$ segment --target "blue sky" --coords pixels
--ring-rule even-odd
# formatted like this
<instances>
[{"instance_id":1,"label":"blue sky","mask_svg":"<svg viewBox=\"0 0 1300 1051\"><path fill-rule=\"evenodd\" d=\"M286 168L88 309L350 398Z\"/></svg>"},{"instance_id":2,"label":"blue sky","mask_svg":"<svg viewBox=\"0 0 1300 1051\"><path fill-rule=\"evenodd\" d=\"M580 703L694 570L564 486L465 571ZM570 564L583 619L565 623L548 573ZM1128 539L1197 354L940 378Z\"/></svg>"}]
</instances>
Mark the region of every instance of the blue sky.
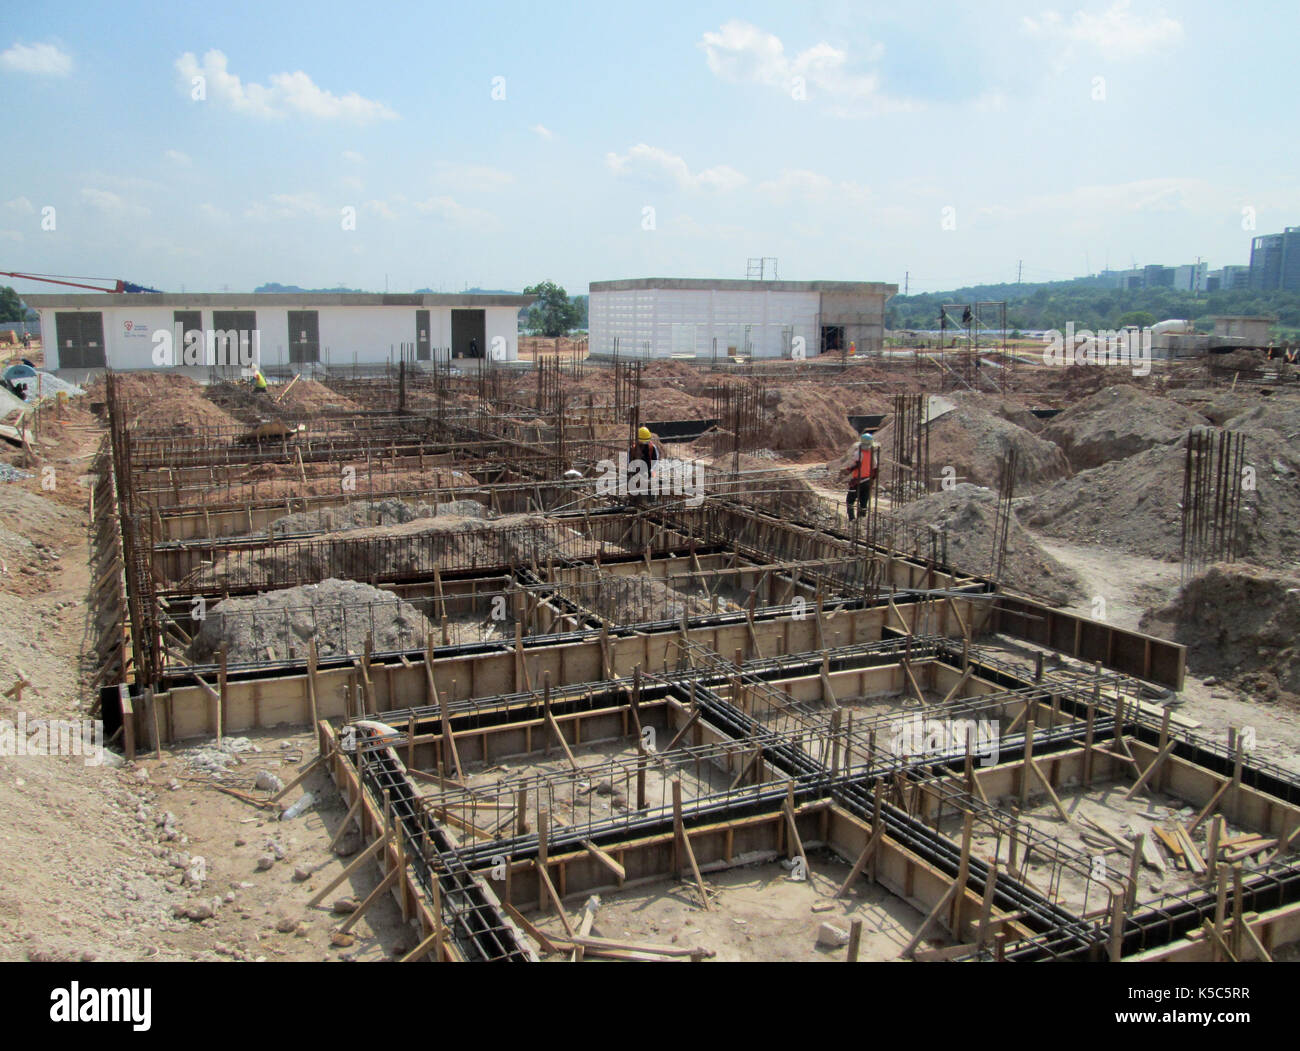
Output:
<instances>
[{"instance_id":1,"label":"blue sky","mask_svg":"<svg viewBox=\"0 0 1300 1051\"><path fill-rule=\"evenodd\" d=\"M784 278L905 281L917 292L1006 279L1047 280L1136 263L1246 263L1250 236L1300 224L1300 158L1294 64L1300 21L1294 3L1035 2L974 4L749 3L381 5L331 4L9 4L0 33L0 95L8 121L6 161L0 171L0 269L127 279L167 290L245 291L267 281L380 289L516 287L548 278L579 292L592 280L644 276L743 277L748 256L776 256Z\"/></svg>"}]
</instances>

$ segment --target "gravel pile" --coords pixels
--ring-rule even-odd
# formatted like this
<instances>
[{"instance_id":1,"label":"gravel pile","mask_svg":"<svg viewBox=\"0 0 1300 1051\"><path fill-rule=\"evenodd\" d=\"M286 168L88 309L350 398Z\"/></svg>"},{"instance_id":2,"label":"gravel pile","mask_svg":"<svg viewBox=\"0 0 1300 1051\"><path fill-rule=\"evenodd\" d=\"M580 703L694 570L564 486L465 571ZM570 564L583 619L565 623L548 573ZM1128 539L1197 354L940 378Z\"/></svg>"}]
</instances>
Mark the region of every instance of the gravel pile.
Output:
<instances>
[{"instance_id":1,"label":"gravel pile","mask_svg":"<svg viewBox=\"0 0 1300 1051\"><path fill-rule=\"evenodd\" d=\"M287 659L291 649L301 657L314 637L320 657L364 652L366 638L370 635L375 653L423 646L432 625L415 607L384 590L353 581L328 579L316 585L308 585L223 601L209 611L190 648L190 658L198 663L212 661L224 644L230 663L251 663Z\"/></svg>"},{"instance_id":2,"label":"gravel pile","mask_svg":"<svg viewBox=\"0 0 1300 1051\"><path fill-rule=\"evenodd\" d=\"M450 515L468 519L490 519L493 513L484 505L472 500L459 500L434 504L422 502L411 503L394 498L381 500L358 501L339 508L331 508L282 516L272 522L272 531L278 536L317 532L339 532L375 526L406 524L419 519Z\"/></svg>"}]
</instances>

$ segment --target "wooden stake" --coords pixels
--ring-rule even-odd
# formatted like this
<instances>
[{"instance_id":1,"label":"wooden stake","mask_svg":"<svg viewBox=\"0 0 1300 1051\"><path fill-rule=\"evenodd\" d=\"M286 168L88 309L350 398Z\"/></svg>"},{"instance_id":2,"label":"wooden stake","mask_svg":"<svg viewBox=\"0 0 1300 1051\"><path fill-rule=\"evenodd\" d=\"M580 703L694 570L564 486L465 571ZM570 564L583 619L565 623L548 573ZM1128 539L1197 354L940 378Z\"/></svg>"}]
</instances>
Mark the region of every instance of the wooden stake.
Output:
<instances>
[{"instance_id":1,"label":"wooden stake","mask_svg":"<svg viewBox=\"0 0 1300 1051\"><path fill-rule=\"evenodd\" d=\"M851 921L850 935L849 939L847 957L848 962L857 962L859 954L863 922L860 918L856 918Z\"/></svg>"}]
</instances>

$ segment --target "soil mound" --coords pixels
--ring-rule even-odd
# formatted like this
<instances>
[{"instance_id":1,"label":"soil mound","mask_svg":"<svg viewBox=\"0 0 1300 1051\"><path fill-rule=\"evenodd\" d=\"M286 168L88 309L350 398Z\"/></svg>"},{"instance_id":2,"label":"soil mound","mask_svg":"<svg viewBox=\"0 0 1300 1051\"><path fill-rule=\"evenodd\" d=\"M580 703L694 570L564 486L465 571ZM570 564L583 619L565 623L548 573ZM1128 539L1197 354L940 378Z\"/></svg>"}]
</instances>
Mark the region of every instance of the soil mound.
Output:
<instances>
[{"instance_id":1,"label":"soil mound","mask_svg":"<svg viewBox=\"0 0 1300 1051\"><path fill-rule=\"evenodd\" d=\"M1176 561L1181 557L1181 519L1186 453L1184 442L1162 445L1074 476L1031 498L1018 512L1027 526L1072 541L1112 545L1147 557ZM1252 488L1243 488L1238 524L1237 555L1269 566L1300 560L1300 450L1265 428L1246 438L1244 465L1253 469Z\"/></svg>"},{"instance_id":2,"label":"soil mound","mask_svg":"<svg viewBox=\"0 0 1300 1051\"><path fill-rule=\"evenodd\" d=\"M1099 467L1111 461L1124 459L1159 445L1167 445L1184 437L1188 429L1207 424L1205 416L1166 398L1158 397L1132 385L1108 387L1072 406L1054 418L1042 432L1043 436L1060 447L1075 470Z\"/></svg>"},{"instance_id":3,"label":"soil mound","mask_svg":"<svg viewBox=\"0 0 1300 1051\"><path fill-rule=\"evenodd\" d=\"M957 480L995 489L1000 485L1003 468L1012 449L1016 451L1015 489L1020 492L1047 484L1071 474L1068 460L1055 445L969 398L959 404L955 410L931 422L929 429L931 484L945 477L944 468L951 467Z\"/></svg>"},{"instance_id":4,"label":"soil mound","mask_svg":"<svg viewBox=\"0 0 1300 1051\"><path fill-rule=\"evenodd\" d=\"M991 573L998 497L994 492L968 484L959 484L955 488L926 496L894 510L889 517L911 536L934 527L947 530L948 563L961 572L983 576ZM1081 597L1081 583L1073 572L1043 550L1023 528L1012 514L1003 566L1002 582L1005 586L1056 605L1067 605ZM928 551L928 543L921 546Z\"/></svg>"},{"instance_id":5,"label":"soil mound","mask_svg":"<svg viewBox=\"0 0 1300 1051\"><path fill-rule=\"evenodd\" d=\"M807 455L825 458L842 453L855 439L856 435L837 399L817 390L806 387L783 387L769 392L764 421L756 439L757 446L782 454Z\"/></svg>"},{"instance_id":6,"label":"soil mound","mask_svg":"<svg viewBox=\"0 0 1300 1051\"><path fill-rule=\"evenodd\" d=\"M1188 582L1165 607L1146 611L1140 629L1186 645L1189 667L1198 673L1232 680L1262 700L1288 699L1293 703L1300 701L1300 660L1300 576L1238 564L1212 566Z\"/></svg>"},{"instance_id":7,"label":"soil mound","mask_svg":"<svg viewBox=\"0 0 1300 1051\"><path fill-rule=\"evenodd\" d=\"M1272 399L1254 404L1228 417L1224 425L1234 429L1257 435L1269 430L1291 442L1300 437L1300 399L1288 398L1284 399Z\"/></svg>"},{"instance_id":8,"label":"soil mound","mask_svg":"<svg viewBox=\"0 0 1300 1051\"><path fill-rule=\"evenodd\" d=\"M1039 433L1045 426L1044 421L1035 416L1026 406L1011 398L1002 395L959 391L947 396L963 407L978 409L1012 423L1033 434Z\"/></svg>"},{"instance_id":9,"label":"soil mound","mask_svg":"<svg viewBox=\"0 0 1300 1051\"><path fill-rule=\"evenodd\" d=\"M243 587L264 587L279 582L307 579L428 576L435 565L444 570L531 564L534 559L541 565L549 558L593 558L598 554L623 553L625 549L613 543L590 539L571 527L535 514L516 514L489 521L453 515L421 518L399 525L367 526L282 543L252 551L232 551L186 577L186 585L204 591Z\"/></svg>"},{"instance_id":10,"label":"soil mound","mask_svg":"<svg viewBox=\"0 0 1300 1051\"><path fill-rule=\"evenodd\" d=\"M279 408L293 412L336 412L359 411L363 408L351 399L314 380L302 376L286 392L283 386L278 388L283 394L278 403ZM273 399L277 393L277 387L271 389Z\"/></svg>"}]
</instances>

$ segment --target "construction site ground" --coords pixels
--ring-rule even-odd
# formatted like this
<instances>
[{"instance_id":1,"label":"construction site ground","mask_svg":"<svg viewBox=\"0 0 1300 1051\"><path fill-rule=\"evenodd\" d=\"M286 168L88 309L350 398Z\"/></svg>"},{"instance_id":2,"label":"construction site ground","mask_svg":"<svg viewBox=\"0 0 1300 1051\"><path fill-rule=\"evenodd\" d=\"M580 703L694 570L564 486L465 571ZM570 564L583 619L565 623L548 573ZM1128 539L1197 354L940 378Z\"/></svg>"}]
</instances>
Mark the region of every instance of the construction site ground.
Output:
<instances>
[{"instance_id":1,"label":"construction site ground","mask_svg":"<svg viewBox=\"0 0 1300 1051\"><path fill-rule=\"evenodd\" d=\"M315 755L315 736L304 726L247 734L249 750L233 752L220 781L200 753L213 743L166 746L126 762L86 765L80 757L0 757L0 960L378 960L399 957L414 945L399 910L386 894L352 931L353 938L331 938L334 902L367 895L380 878L364 865L314 912L304 908L358 848L357 836L344 835L340 852L328 849L346 808L319 767L300 787L315 797L301 817L281 821L254 783L259 770L288 781ZM1167 556L1177 547L1177 510L1165 498L1182 455L1162 459L1190 422L1238 422L1260 457L1258 510L1250 511L1250 541L1240 559L1285 579L1300 560L1300 397L1291 386L1270 392L1197 388L1173 369L1137 382L1121 370L1092 370L1076 382L1051 369L1022 368L997 407L963 404L974 445L985 434L1041 451L1039 444L1071 436L1060 445L1062 463L1016 487L1021 550L1009 553L1007 578L1022 593L1053 596L1062 608L1133 630L1180 593L1181 565ZM34 452L0 448L0 460L33 472L33 477L0 485L0 691L25 680L19 697L0 697L0 719L82 718L91 709L87 649L97 611L90 607L87 472L102 435L101 422L88 410L94 391L47 423ZM699 911L694 884L672 880L604 895L593 932L608 938L708 946L716 960L842 960L844 950L817 947L819 924L864 919L862 959L893 959L911 938L923 916L878 885L859 882L851 899L832 899L850 866L824 850L811 851L808 880L799 883L774 859L705 874L715 900L710 912ZM818 421L793 439L788 423L772 423L771 440L749 452L801 479L830 510L844 511L833 465L855 438L845 412L887 411L890 394L925 389L912 370L858 365L840 380L769 380L790 413ZM1188 673L1175 710L1207 734L1224 737L1229 727L1253 726L1257 755L1300 774L1300 683L1277 672L1272 651L1213 671L1194 649L1188 653ZM177 395L134 380L139 411L182 432L196 424L240 426L228 409L177 383ZM691 367L680 362L646 368L647 418L682 419L706 409L690 392ZM1088 483L1151 492L1146 509L1121 499L1110 520ZM1034 430L1007 421L1008 406L1063 409L1050 428ZM1071 412L1092 398L1124 398L1124 417L1099 420L1095 404L1072 429ZM450 471L425 469L400 476L401 485L454 483ZM957 481L996 487L978 461L957 464ZM328 390L301 388L301 409L341 404ZM567 766L563 754L518 761L534 775ZM453 640L479 640L481 619L452 623ZM629 755L635 750L621 742L594 746L577 757ZM1034 806L1024 817L1053 826L1062 824L1049 803ZM472 785L508 775L514 760L474 773ZM1080 807L1114 805L1114 795L1094 789ZM222 491L219 498L252 496L253 478ZM1266 699L1251 686L1253 675L1275 675ZM702 439L687 455L724 459ZM1133 410L1131 385L1158 414ZM550 935L558 932L555 916L532 916ZM258 496L275 492L276 478L259 479ZM722 592L736 604L745 596L728 586ZM1131 461L1128 476L1115 474L1120 461Z\"/></svg>"}]
</instances>

